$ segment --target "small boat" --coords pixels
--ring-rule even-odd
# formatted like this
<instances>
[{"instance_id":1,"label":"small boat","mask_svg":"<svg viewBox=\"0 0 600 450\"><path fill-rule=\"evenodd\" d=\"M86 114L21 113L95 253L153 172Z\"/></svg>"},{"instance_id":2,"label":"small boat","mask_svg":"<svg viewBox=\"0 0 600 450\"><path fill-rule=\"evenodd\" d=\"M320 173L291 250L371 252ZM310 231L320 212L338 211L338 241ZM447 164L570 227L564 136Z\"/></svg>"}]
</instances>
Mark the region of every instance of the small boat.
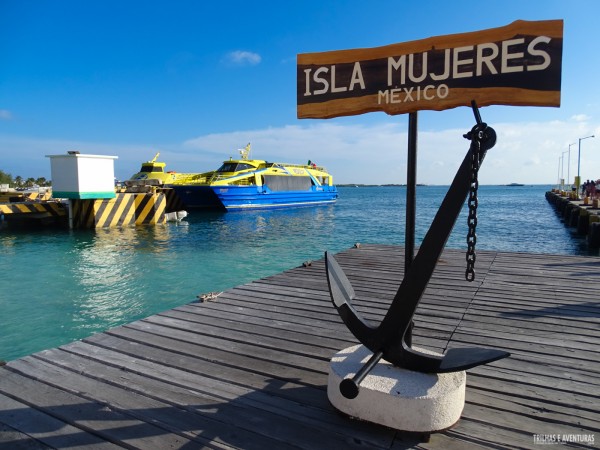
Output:
<instances>
[{"instance_id":1,"label":"small boat","mask_svg":"<svg viewBox=\"0 0 600 450\"><path fill-rule=\"evenodd\" d=\"M157 161L160 154L158 151L152 160L142 163L140 171L130 177L127 181L140 182L146 182L147 184L164 185L174 182L182 177L187 177L198 174L178 173L174 171L165 171L166 163Z\"/></svg>"},{"instance_id":2,"label":"small boat","mask_svg":"<svg viewBox=\"0 0 600 450\"><path fill-rule=\"evenodd\" d=\"M228 159L216 171L179 177L166 187L172 187L186 209L199 208L213 208L224 209L228 211L254 209L278 208L316 205L332 203L338 199L338 193L332 177L325 168L318 166L310 161L305 165L267 162L263 160L250 159L250 143L245 148L240 150L240 159Z\"/></svg>"}]
</instances>

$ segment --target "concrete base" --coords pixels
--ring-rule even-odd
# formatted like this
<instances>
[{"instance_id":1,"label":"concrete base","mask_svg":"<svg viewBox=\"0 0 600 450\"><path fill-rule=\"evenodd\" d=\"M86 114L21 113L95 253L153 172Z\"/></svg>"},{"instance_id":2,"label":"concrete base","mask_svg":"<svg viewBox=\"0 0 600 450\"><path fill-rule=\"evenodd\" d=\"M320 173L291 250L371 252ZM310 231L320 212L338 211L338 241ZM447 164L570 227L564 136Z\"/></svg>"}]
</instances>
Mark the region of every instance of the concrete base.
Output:
<instances>
[{"instance_id":1,"label":"concrete base","mask_svg":"<svg viewBox=\"0 0 600 450\"><path fill-rule=\"evenodd\" d=\"M353 377L373 353L361 345L357 345L340 351L331 359L328 383L328 397L333 406L345 414L367 421L403 431L427 433L447 429L458 421L463 410L465 399L466 374L464 371L440 374L432 374L416 372L396 367L384 360L380 361L361 383L358 396L353 399L344 398L339 389L340 382L345 378Z\"/></svg>"}]
</instances>

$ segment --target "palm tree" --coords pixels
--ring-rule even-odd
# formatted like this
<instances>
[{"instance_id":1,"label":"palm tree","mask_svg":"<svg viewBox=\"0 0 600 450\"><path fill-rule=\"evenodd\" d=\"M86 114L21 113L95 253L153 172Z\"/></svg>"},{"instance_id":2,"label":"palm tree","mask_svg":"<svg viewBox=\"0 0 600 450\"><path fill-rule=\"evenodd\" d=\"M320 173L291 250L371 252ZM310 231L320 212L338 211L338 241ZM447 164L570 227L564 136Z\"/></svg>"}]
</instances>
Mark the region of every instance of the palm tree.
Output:
<instances>
[{"instance_id":1,"label":"palm tree","mask_svg":"<svg viewBox=\"0 0 600 450\"><path fill-rule=\"evenodd\" d=\"M9 174L1 170L0 171L0 183L3 184L11 184L12 182L12 176Z\"/></svg>"}]
</instances>

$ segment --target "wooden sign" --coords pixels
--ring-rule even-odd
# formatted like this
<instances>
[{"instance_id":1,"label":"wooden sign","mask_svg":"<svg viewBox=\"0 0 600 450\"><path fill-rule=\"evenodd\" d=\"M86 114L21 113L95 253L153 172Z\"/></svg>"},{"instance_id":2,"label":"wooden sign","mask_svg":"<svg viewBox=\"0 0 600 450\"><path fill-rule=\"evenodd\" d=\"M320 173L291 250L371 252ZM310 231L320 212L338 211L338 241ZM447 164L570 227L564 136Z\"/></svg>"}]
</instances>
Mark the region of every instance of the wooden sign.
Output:
<instances>
[{"instance_id":1,"label":"wooden sign","mask_svg":"<svg viewBox=\"0 0 600 450\"><path fill-rule=\"evenodd\" d=\"M546 21L517 21L504 27L475 32L443 36L373 48L302 54L297 55L297 118L326 118L380 111L393 115L423 110L440 110L469 105L474 99L480 107L494 104L526 106L560 106L563 20Z\"/></svg>"}]
</instances>

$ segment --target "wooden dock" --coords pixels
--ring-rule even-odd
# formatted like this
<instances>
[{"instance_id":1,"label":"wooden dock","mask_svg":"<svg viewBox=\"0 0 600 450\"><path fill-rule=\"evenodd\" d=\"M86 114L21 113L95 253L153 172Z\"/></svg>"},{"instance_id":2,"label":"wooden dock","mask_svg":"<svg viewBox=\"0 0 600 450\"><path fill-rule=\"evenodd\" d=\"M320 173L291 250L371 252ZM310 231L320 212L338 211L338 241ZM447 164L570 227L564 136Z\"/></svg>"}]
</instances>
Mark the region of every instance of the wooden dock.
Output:
<instances>
[{"instance_id":1,"label":"wooden dock","mask_svg":"<svg viewBox=\"0 0 600 450\"><path fill-rule=\"evenodd\" d=\"M212 301L185 305L77 342L9 362L0 369L0 449L102 449L109 448L172 449L220 448L267 449L436 449L539 448L540 439L569 440L568 447L600 448L600 258L478 251L475 282L464 282L465 252L446 249L417 312L414 345L439 351L460 346L489 346L511 351L512 357L468 371L466 405L460 422L450 430L432 435L430 441L342 416L329 404L326 393L329 359L339 350L356 343L330 303L322 260L228 290ZM403 273L403 248L394 246L364 245L336 255L358 293L357 308L369 321L381 319L397 289Z\"/></svg>"}]
</instances>

